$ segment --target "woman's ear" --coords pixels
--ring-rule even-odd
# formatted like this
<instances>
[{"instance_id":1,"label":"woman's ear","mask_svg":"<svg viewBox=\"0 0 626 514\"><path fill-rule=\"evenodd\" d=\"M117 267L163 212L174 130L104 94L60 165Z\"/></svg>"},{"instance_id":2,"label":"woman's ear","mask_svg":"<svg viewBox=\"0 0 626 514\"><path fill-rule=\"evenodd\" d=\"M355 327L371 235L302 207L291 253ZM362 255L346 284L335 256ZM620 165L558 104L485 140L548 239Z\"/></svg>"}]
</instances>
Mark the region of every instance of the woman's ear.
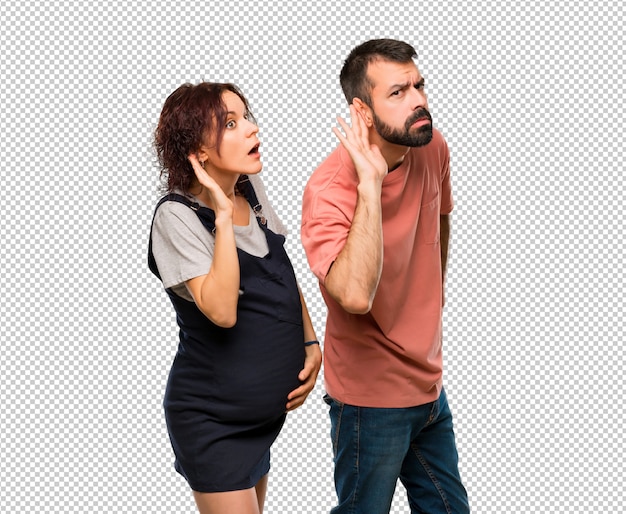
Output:
<instances>
[{"instance_id":1,"label":"woman's ear","mask_svg":"<svg viewBox=\"0 0 626 514\"><path fill-rule=\"evenodd\" d=\"M204 169L204 163L209 160L208 157L208 153L206 148L204 145L199 148L196 153L195 152L197 158L201 164Z\"/></svg>"}]
</instances>

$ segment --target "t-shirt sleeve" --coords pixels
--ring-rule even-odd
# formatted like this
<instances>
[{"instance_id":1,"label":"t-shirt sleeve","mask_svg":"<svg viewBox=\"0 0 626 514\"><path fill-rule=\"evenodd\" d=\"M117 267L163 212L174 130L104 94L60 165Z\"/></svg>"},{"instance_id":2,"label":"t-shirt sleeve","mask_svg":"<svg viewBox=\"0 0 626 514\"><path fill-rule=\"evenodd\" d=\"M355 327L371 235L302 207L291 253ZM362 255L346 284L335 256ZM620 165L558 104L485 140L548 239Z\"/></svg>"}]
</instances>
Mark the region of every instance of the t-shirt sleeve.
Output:
<instances>
[{"instance_id":1,"label":"t-shirt sleeve","mask_svg":"<svg viewBox=\"0 0 626 514\"><path fill-rule=\"evenodd\" d=\"M441 182L441 193L442 191L440 214L442 215L449 214L453 211L454 204L451 187L450 172L449 162L450 160L449 149L446 141L442 137L441 161L442 159Z\"/></svg>"},{"instance_id":2,"label":"t-shirt sleeve","mask_svg":"<svg viewBox=\"0 0 626 514\"><path fill-rule=\"evenodd\" d=\"M256 194L258 202L261 204L263 213L267 220L267 226L272 232L286 236L288 235L288 230L278 216L271 204L267 196L265 188L260 176L256 175L248 175L249 180Z\"/></svg>"},{"instance_id":3,"label":"t-shirt sleeve","mask_svg":"<svg viewBox=\"0 0 626 514\"><path fill-rule=\"evenodd\" d=\"M165 288L169 288L180 285L193 278L207 274L211 266L214 250L214 239L202 224L194 211L182 203L169 201L160 206L155 216L152 231L152 243L154 257Z\"/></svg>"},{"instance_id":4,"label":"t-shirt sleeve","mask_svg":"<svg viewBox=\"0 0 626 514\"><path fill-rule=\"evenodd\" d=\"M315 194L312 189L306 188L303 200L303 210L301 232L301 239L311 270L323 285L331 266L345 245L350 231L351 221L341 210L337 205L328 200L328 195Z\"/></svg>"}]
</instances>

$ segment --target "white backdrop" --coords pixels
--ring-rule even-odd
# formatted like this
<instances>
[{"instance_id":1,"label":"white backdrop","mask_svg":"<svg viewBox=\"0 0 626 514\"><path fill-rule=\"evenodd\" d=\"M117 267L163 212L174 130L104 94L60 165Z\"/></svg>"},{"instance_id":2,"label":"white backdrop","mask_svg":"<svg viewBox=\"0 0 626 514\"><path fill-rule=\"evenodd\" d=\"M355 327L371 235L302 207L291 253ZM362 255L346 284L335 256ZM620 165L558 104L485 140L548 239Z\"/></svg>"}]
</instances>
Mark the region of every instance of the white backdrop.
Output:
<instances>
[{"instance_id":1,"label":"white backdrop","mask_svg":"<svg viewBox=\"0 0 626 514\"><path fill-rule=\"evenodd\" d=\"M323 337L325 308L299 242L301 192L310 173L336 144L331 128L337 115L347 116L337 74L350 49L368 38L400 38L416 46L435 124L449 141L456 208L453 214L445 321L445 381L456 426L461 469L474 513L600 513L624 511L624 426L624 6L618 1L500 2L494 0L423 3L406 1L357 2L125 1L4 1L0 23L0 168L2 189L0 236L1 343L0 348L0 511L8 513L191 513L196 509L185 481L175 473L160 402L177 339L173 309L146 264L147 237L159 185L150 141L164 98L184 81L233 81L243 89L261 126L265 182L272 202L292 233L287 246L319 333ZM329 427L321 379L306 405L290 416L274 450L266 513L325 513L334 503ZM391 512L409 512L399 485Z\"/></svg>"}]
</instances>

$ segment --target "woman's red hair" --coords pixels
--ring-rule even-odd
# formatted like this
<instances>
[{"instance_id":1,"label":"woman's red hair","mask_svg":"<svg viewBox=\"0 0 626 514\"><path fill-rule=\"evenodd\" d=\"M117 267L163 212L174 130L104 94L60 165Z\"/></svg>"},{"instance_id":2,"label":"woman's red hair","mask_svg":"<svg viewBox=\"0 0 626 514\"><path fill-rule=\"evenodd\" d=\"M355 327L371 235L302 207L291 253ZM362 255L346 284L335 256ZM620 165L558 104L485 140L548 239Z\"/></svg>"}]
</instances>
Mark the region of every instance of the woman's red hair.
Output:
<instances>
[{"instance_id":1,"label":"woman's red hair","mask_svg":"<svg viewBox=\"0 0 626 514\"><path fill-rule=\"evenodd\" d=\"M154 144L160 168L161 177L167 176L167 191L179 190L186 194L196 177L188 159L189 155L198 151L207 138L215 142L219 154L227 117L226 107L223 101L224 92L229 91L237 95L242 101L250 119L254 120L250 112L248 103L242 92L234 84L202 82L196 85L186 83L177 88L165 101L154 136Z\"/></svg>"}]
</instances>

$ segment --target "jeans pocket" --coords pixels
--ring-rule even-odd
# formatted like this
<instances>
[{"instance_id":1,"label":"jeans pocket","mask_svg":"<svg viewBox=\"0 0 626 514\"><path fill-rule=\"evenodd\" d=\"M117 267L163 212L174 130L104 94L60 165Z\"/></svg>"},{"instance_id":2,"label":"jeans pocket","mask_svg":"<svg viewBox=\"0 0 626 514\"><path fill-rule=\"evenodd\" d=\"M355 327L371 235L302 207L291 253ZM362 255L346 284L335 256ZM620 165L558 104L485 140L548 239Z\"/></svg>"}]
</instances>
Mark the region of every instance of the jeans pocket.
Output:
<instances>
[{"instance_id":1,"label":"jeans pocket","mask_svg":"<svg viewBox=\"0 0 626 514\"><path fill-rule=\"evenodd\" d=\"M329 395L325 394L323 398L324 402L330 406L329 412L331 424L331 437L333 453L336 459L340 429L343 411L344 409L344 404L335 400Z\"/></svg>"}]
</instances>

